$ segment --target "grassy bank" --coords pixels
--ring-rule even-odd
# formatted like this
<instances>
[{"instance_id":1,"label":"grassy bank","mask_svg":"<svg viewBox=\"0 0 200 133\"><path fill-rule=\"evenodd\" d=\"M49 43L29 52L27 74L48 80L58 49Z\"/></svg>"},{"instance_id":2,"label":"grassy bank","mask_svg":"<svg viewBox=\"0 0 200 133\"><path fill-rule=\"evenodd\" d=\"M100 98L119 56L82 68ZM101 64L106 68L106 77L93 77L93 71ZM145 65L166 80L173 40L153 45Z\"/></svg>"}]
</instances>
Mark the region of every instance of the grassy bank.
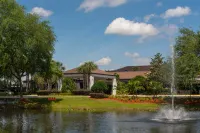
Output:
<instances>
[{"instance_id":1,"label":"grassy bank","mask_svg":"<svg viewBox=\"0 0 200 133\"><path fill-rule=\"evenodd\" d=\"M154 103L136 103L132 104L128 103L124 103L113 100L107 99L92 99L88 97L80 96L56 96L57 99L61 99L57 102L53 102L52 105L52 109L54 110L73 111L115 111L134 110L138 110L153 111L157 110L159 107L159 105Z\"/></svg>"},{"instance_id":2,"label":"grassy bank","mask_svg":"<svg viewBox=\"0 0 200 133\"><path fill-rule=\"evenodd\" d=\"M12 106L18 107L24 109L34 109L38 110L43 109L51 109L55 111L92 111L96 112L100 111L156 111L161 107L164 105L171 104L171 98L168 97L164 98L155 98L157 99L146 97L148 98L141 97L136 99L127 97L112 97L105 99L94 99L90 98L87 96L72 96L56 95L52 95L50 96L36 96L35 98L27 97L23 99L15 99L17 98L6 99L7 102L8 100L9 105ZM183 107L187 110L199 111L200 109L200 99L198 98L193 98L191 99L187 97L183 97L185 98L176 98L175 101L175 105ZM0 99L5 100L5 97Z\"/></svg>"}]
</instances>

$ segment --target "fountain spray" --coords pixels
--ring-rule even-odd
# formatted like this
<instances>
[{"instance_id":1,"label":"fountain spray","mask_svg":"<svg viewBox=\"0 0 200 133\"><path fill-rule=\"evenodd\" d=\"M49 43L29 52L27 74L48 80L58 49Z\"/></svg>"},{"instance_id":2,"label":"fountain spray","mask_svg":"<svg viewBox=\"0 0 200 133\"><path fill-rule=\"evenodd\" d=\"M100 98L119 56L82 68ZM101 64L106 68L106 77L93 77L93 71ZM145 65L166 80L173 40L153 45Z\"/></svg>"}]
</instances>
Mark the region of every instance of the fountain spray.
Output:
<instances>
[{"instance_id":1,"label":"fountain spray","mask_svg":"<svg viewBox=\"0 0 200 133\"><path fill-rule=\"evenodd\" d=\"M174 57L175 59L174 54L175 54L174 51L174 47L175 46L171 45L172 53L171 57L172 61L172 76L171 89L172 105L172 109L174 113L174 95L175 81L174 83L175 75L175 68Z\"/></svg>"},{"instance_id":2,"label":"fountain spray","mask_svg":"<svg viewBox=\"0 0 200 133\"><path fill-rule=\"evenodd\" d=\"M172 101L171 106L170 108L166 106L166 107L161 108L161 109L152 120L164 122L177 122L185 120L192 120L189 117L187 112L185 112L184 108L179 107L179 108L176 107L175 109L174 104L174 99L175 83L175 57L174 46L172 45L170 45L172 52L171 56L171 60L172 64L171 63L172 72L172 76L171 74L172 79L171 84L171 95Z\"/></svg>"}]
</instances>

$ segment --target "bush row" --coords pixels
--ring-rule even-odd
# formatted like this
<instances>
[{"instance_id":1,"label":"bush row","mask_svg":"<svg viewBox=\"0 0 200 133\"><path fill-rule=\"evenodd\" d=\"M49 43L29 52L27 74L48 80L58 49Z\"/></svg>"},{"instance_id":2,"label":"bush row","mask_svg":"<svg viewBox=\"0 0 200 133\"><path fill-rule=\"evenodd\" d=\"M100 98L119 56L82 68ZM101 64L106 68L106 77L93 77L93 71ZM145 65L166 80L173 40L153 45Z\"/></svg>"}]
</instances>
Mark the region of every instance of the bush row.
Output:
<instances>
[{"instance_id":1,"label":"bush row","mask_svg":"<svg viewBox=\"0 0 200 133\"><path fill-rule=\"evenodd\" d=\"M89 90L75 90L71 92L73 93L71 94L76 95L88 95L92 92Z\"/></svg>"},{"instance_id":2,"label":"bush row","mask_svg":"<svg viewBox=\"0 0 200 133\"><path fill-rule=\"evenodd\" d=\"M91 97L92 98L108 98L108 96L106 94L102 93L91 93L91 91L87 90L76 90L72 91L72 94L75 95L86 95ZM61 92L55 91L41 90L37 92L37 95L49 95L53 93L56 94L54 93L58 94Z\"/></svg>"},{"instance_id":3,"label":"bush row","mask_svg":"<svg viewBox=\"0 0 200 133\"><path fill-rule=\"evenodd\" d=\"M117 100L124 102L133 102L140 103L141 101L141 103L145 102L152 103L162 103L166 102L163 97L142 97L128 96L111 96L108 98L112 99Z\"/></svg>"},{"instance_id":4,"label":"bush row","mask_svg":"<svg viewBox=\"0 0 200 133\"><path fill-rule=\"evenodd\" d=\"M53 90L39 90L41 91L37 91L37 95L49 95L53 93L56 94L60 94L61 92Z\"/></svg>"},{"instance_id":5,"label":"bush row","mask_svg":"<svg viewBox=\"0 0 200 133\"><path fill-rule=\"evenodd\" d=\"M108 95L107 95L103 93L90 93L90 97L93 98L101 98L99 99L104 98L108 98Z\"/></svg>"}]
</instances>

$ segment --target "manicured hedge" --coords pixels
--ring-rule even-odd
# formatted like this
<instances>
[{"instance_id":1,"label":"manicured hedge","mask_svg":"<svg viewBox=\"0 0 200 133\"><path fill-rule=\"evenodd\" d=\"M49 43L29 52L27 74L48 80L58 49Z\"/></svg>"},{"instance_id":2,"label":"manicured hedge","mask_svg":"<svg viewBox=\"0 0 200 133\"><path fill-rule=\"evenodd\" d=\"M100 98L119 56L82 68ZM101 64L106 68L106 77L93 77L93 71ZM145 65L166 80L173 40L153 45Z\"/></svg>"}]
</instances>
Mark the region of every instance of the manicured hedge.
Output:
<instances>
[{"instance_id":1,"label":"manicured hedge","mask_svg":"<svg viewBox=\"0 0 200 133\"><path fill-rule=\"evenodd\" d=\"M37 95L49 95L53 93L54 94L60 94L61 92L60 91L52 90L39 90L41 91L37 91Z\"/></svg>"},{"instance_id":2,"label":"manicured hedge","mask_svg":"<svg viewBox=\"0 0 200 133\"><path fill-rule=\"evenodd\" d=\"M0 96L7 96L9 95L5 92L0 92Z\"/></svg>"},{"instance_id":3,"label":"manicured hedge","mask_svg":"<svg viewBox=\"0 0 200 133\"><path fill-rule=\"evenodd\" d=\"M71 94L76 95L88 95L92 92L89 90L75 90L71 92L73 93Z\"/></svg>"},{"instance_id":4,"label":"manicured hedge","mask_svg":"<svg viewBox=\"0 0 200 133\"><path fill-rule=\"evenodd\" d=\"M52 90L51 93L58 94L62 93L60 92L62 91Z\"/></svg>"},{"instance_id":5,"label":"manicured hedge","mask_svg":"<svg viewBox=\"0 0 200 133\"><path fill-rule=\"evenodd\" d=\"M108 89L108 87L106 83L104 82L106 81L102 81L100 80L96 82L95 82L91 89L92 92L95 93L106 93L106 92Z\"/></svg>"},{"instance_id":6,"label":"manicured hedge","mask_svg":"<svg viewBox=\"0 0 200 133\"><path fill-rule=\"evenodd\" d=\"M108 98L108 96L106 94L102 93L90 93L90 97L93 98L100 98L98 99L104 98Z\"/></svg>"},{"instance_id":7,"label":"manicured hedge","mask_svg":"<svg viewBox=\"0 0 200 133\"><path fill-rule=\"evenodd\" d=\"M39 90L41 91L37 91L37 95L48 95L52 93L51 91L47 90Z\"/></svg>"}]
</instances>

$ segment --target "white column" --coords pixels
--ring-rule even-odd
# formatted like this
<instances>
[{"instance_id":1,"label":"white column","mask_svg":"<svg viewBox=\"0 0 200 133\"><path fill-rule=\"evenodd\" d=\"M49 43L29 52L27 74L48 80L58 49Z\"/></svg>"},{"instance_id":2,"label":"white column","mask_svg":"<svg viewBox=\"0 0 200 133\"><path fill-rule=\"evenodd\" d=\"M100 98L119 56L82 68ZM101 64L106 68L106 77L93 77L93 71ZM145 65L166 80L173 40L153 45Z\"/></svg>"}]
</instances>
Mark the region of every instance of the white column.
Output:
<instances>
[{"instance_id":1,"label":"white column","mask_svg":"<svg viewBox=\"0 0 200 133\"><path fill-rule=\"evenodd\" d=\"M78 82L76 82L76 89L81 89L80 86L80 81Z\"/></svg>"},{"instance_id":2,"label":"white column","mask_svg":"<svg viewBox=\"0 0 200 133\"><path fill-rule=\"evenodd\" d=\"M58 91L61 91L62 89L62 79L59 79L57 82Z\"/></svg>"},{"instance_id":3,"label":"white column","mask_svg":"<svg viewBox=\"0 0 200 133\"><path fill-rule=\"evenodd\" d=\"M112 87L112 95L116 95L117 82L115 77L113 80Z\"/></svg>"},{"instance_id":4,"label":"white column","mask_svg":"<svg viewBox=\"0 0 200 133\"><path fill-rule=\"evenodd\" d=\"M92 90L91 89L94 84L94 77L92 76L90 76L90 83L89 87L91 88L88 89Z\"/></svg>"}]
</instances>

